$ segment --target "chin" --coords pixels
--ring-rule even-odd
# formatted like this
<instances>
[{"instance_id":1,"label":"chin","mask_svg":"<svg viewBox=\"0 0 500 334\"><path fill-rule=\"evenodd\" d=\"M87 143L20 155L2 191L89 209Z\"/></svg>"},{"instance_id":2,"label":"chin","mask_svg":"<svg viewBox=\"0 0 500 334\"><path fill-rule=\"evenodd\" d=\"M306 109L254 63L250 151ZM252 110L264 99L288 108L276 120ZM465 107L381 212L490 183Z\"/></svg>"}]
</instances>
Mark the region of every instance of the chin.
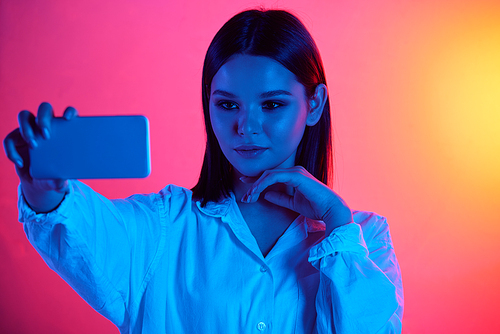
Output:
<instances>
[{"instance_id":1,"label":"chin","mask_svg":"<svg viewBox=\"0 0 500 334\"><path fill-rule=\"evenodd\" d=\"M273 168L260 169L262 168L239 168L232 165L232 166L237 174L241 174L242 176L253 177L260 177L265 170L271 169Z\"/></svg>"},{"instance_id":2,"label":"chin","mask_svg":"<svg viewBox=\"0 0 500 334\"><path fill-rule=\"evenodd\" d=\"M269 170L280 168L285 168L294 167L295 155L290 155L283 159L285 160L277 159L262 159L259 161L241 161L237 159L233 161L238 163L234 165L228 158L228 160L234 170L238 173L244 176L251 177L260 177L264 171Z\"/></svg>"},{"instance_id":3,"label":"chin","mask_svg":"<svg viewBox=\"0 0 500 334\"><path fill-rule=\"evenodd\" d=\"M264 170L255 171L251 171L247 170L243 171L236 169L237 173L241 174L242 176L251 177L260 177L264 171Z\"/></svg>"}]
</instances>

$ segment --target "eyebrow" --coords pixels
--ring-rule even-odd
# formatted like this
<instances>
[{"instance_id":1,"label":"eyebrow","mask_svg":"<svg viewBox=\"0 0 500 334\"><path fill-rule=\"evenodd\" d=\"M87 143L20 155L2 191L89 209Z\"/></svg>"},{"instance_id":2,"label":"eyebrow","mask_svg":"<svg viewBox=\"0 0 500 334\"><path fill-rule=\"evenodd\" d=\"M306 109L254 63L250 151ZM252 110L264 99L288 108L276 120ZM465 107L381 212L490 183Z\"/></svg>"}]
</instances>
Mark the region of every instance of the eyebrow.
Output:
<instances>
[{"instance_id":1,"label":"eyebrow","mask_svg":"<svg viewBox=\"0 0 500 334\"><path fill-rule=\"evenodd\" d=\"M264 92L259 95L260 98L268 98L277 96L284 95L292 96L293 95L289 92L285 90L274 90L270 91ZM234 94L223 90L216 89L212 94L213 95L219 95L224 96L230 98L234 98L238 97Z\"/></svg>"}]
</instances>

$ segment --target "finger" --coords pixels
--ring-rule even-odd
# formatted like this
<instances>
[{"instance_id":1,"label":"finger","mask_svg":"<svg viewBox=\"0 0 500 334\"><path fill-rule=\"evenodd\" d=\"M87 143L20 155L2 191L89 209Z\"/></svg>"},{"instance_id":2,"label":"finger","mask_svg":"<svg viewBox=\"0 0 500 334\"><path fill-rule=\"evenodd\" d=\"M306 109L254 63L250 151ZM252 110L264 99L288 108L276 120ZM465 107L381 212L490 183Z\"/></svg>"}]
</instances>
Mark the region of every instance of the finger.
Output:
<instances>
[{"instance_id":1,"label":"finger","mask_svg":"<svg viewBox=\"0 0 500 334\"><path fill-rule=\"evenodd\" d=\"M239 178L242 183L249 184L253 183L259 179L257 177L253 177L243 176Z\"/></svg>"},{"instance_id":2,"label":"finger","mask_svg":"<svg viewBox=\"0 0 500 334\"><path fill-rule=\"evenodd\" d=\"M295 211L294 205L294 201L293 196L291 196L285 193L273 191L269 191L264 195L264 199L272 203Z\"/></svg>"},{"instance_id":3,"label":"finger","mask_svg":"<svg viewBox=\"0 0 500 334\"><path fill-rule=\"evenodd\" d=\"M284 184L288 186L297 187L300 185L299 174L292 171L273 170L264 172L264 173L259 180L255 182L253 186L249 189L248 193L250 202L256 201L264 190L270 186L275 184L280 183Z\"/></svg>"},{"instance_id":4,"label":"finger","mask_svg":"<svg viewBox=\"0 0 500 334\"><path fill-rule=\"evenodd\" d=\"M23 159L22 158L18 152L16 148L16 137L18 141L21 137L19 129L15 129L15 130L8 134L6 138L4 139L3 143L5 152L9 160L10 160L15 163L15 164L18 168L22 168L24 165Z\"/></svg>"},{"instance_id":5,"label":"finger","mask_svg":"<svg viewBox=\"0 0 500 334\"><path fill-rule=\"evenodd\" d=\"M35 116L30 112L26 110L22 110L18 115L19 127L22 138L28 143L31 148L36 148L38 145L35 139L35 131L36 123Z\"/></svg>"},{"instance_id":6,"label":"finger","mask_svg":"<svg viewBox=\"0 0 500 334\"><path fill-rule=\"evenodd\" d=\"M71 120L73 118L78 116L78 111L73 107L70 106L66 108L63 114L63 118L67 120Z\"/></svg>"},{"instance_id":7,"label":"finger","mask_svg":"<svg viewBox=\"0 0 500 334\"><path fill-rule=\"evenodd\" d=\"M52 106L48 103L47 102L43 102L39 106L36 118L36 122L41 131L42 134L45 139L50 139L51 121L53 117L53 110Z\"/></svg>"},{"instance_id":8,"label":"finger","mask_svg":"<svg viewBox=\"0 0 500 334\"><path fill-rule=\"evenodd\" d=\"M283 170L265 170L261 175L253 184L248 190L243 199L243 201L249 203L257 201L259 197L261 192L274 183L270 179L270 174L275 173L282 171Z\"/></svg>"}]
</instances>

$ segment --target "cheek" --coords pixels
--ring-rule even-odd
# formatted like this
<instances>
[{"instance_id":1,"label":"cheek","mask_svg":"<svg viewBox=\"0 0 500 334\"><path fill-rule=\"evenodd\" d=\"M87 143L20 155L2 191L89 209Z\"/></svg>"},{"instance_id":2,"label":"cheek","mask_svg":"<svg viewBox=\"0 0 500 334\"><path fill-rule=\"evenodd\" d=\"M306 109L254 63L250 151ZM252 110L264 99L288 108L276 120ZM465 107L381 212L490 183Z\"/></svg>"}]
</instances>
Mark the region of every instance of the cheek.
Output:
<instances>
[{"instance_id":1,"label":"cheek","mask_svg":"<svg viewBox=\"0 0 500 334\"><path fill-rule=\"evenodd\" d=\"M276 140L287 146L292 145L298 145L298 144L302 138L306 125L304 117L300 113L291 117L287 117L276 121L270 126L273 128L268 130Z\"/></svg>"}]
</instances>

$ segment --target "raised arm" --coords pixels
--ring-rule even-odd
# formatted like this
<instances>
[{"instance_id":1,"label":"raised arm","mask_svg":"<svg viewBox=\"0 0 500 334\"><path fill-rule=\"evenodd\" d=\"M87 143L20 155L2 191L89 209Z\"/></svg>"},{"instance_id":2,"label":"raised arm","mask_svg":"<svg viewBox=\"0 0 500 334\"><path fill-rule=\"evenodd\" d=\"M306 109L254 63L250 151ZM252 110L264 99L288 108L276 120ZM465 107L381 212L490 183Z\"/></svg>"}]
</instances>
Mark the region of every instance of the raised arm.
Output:
<instances>
[{"instance_id":1,"label":"raised arm","mask_svg":"<svg viewBox=\"0 0 500 334\"><path fill-rule=\"evenodd\" d=\"M110 200L97 193L81 182L70 180L68 184L68 192L58 208L48 213L35 213L26 203L21 193L19 199L19 219L23 223L26 234L30 242L51 269L58 273L71 287L97 311L109 319L120 328L128 328L130 308L139 298L148 273L154 270L157 256L161 253L161 247L165 244L166 222L164 203L165 196L159 194L137 195L121 200Z\"/></svg>"},{"instance_id":2,"label":"raised arm","mask_svg":"<svg viewBox=\"0 0 500 334\"><path fill-rule=\"evenodd\" d=\"M73 180L45 180L33 179L29 172L29 147L37 147L37 140L50 140L50 121L53 116L52 107L47 103L41 103L36 117L28 111L19 112L19 128L10 133L4 140L5 151L10 160L14 162L21 182L19 188L19 219L23 224L28 239L50 268L56 272L83 298L95 309L109 319L120 328L126 329L129 321L128 313L132 304L139 297L148 273L154 270L155 259L160 252L161 241L165 239L165 216L164 203L169 198L169 193L132 196L122 200L109 200L81 182ZM64 113L64 118L69 121L77 115L76 110L70 107Z\"/></svg>"}]
</instances>

